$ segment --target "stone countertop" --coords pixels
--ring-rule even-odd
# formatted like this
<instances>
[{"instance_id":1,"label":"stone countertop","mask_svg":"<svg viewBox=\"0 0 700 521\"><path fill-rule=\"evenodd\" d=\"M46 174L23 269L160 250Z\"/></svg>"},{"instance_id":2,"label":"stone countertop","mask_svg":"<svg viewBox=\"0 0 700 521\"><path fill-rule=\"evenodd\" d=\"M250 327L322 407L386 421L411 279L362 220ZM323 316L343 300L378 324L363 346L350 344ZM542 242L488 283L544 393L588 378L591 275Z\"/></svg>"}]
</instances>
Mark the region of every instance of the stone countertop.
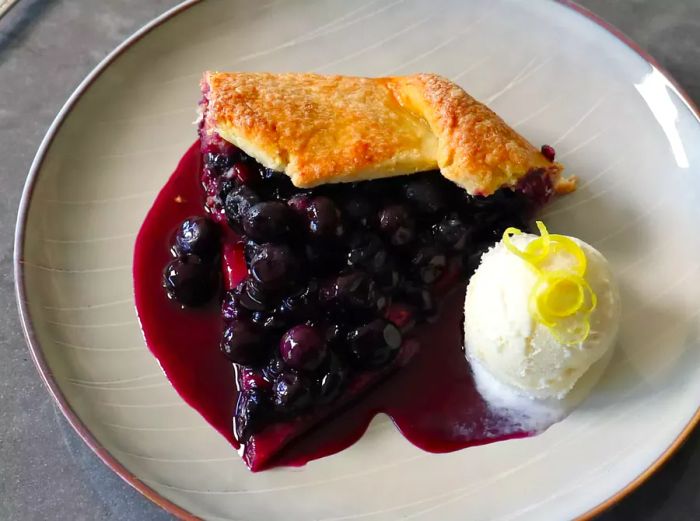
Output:
<instances>
[{"instance_id":1,"label":"stone countertop","mask_svg":"<svg viewBox=\"0 0 700 521\"><path fill-rule=\"evenodd\" d=\"M133 490L100 461L69 427L39 378L22 337L16 309L12 272L12 243L17 205L29 166L43 136L60 107L82 78L112 49L142 25L179 1L175 0L22 0L0 23L0 157L4 158L0 168L0 261L0 437L0 519L7 521L124 519L133 520L164 520L172 517ZM695 100L700 101L700 0L580 0L582 4L623 30L664 65ZM685 445L648 481L611 510L600 516L600 520L693 521L700 517L700 430L696 430Z\"/></svg>"}]
</instances>

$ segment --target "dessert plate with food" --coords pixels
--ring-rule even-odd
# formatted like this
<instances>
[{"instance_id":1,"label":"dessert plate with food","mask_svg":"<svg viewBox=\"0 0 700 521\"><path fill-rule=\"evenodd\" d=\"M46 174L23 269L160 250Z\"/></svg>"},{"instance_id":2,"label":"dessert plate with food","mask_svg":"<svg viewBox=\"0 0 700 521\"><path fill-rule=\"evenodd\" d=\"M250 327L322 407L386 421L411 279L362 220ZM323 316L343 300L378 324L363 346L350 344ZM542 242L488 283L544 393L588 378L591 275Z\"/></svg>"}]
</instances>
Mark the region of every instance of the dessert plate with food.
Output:
<instances>
[{"instance_id":1,"label":"dessert plate with food","mask_svg":"<svg viewBox=\"0 0 700 521\"><path fill-rule=\"evenodd\" d=\"M75 428L111 467L150 498L183 518L226 519L530 519L579 517L601 510L632 488L680 443L697 420L700 362L697 328L699 244L693 233L698 192L698 115L669 78L620 39L568 5L503 2L371 2L354 5L320 0L312 3L187 3L165 15L122 46L86 80L59 115L35 161L20 212L16 256L20 306L29 343L42 375Z\"/></svg>"}]
</instances>

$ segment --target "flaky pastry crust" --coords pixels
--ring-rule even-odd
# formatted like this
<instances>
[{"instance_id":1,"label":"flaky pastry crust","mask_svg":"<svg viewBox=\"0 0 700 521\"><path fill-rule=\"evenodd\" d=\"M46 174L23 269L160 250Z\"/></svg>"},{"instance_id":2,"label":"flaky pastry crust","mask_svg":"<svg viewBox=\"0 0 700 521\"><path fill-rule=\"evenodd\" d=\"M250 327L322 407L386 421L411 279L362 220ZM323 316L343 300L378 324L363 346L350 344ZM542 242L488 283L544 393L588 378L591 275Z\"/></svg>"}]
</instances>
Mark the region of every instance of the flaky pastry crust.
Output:
<instances>
[{"instance_id":1,"label":"flaky pastry crust","mask_svg":"<svg viewBox=\"0 0 700 521\"><path fill-rule=\"evenodd\" d=\"M550 161L487 107L468 95L462 88L441 76L430 74L380 78L368 78L302 73L242 73L206 72L202 81L204 97L204 133L215 133L235 145L267 167L287 174L297 187L311 187L328 183L368 180L437 169L446 177L475 195L489 195L501 187L515 187L521 178L533 171L539 171L551 178L555 188L562 192L573 189L573 181L561 179L562 165Z\"/></svg>"}]
</instances>

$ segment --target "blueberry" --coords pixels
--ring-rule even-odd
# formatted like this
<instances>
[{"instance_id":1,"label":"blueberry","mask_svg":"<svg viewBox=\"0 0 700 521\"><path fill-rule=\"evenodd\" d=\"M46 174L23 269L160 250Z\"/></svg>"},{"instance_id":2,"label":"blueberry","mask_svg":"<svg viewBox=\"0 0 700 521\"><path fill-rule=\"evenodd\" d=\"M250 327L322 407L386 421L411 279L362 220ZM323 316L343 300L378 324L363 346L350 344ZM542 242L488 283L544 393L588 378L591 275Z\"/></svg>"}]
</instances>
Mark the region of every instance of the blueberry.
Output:
<instances>
[{"instance_id":1,"label":"blueberry","mask_svg":"<svg viewBox=\"0 0 700 521\"><path fill-rule=\"evenodd\" d=\"M181 255L196 255L205 260L212 260L219 252L219 244L220 234L219 229L214 222L204 217L199 216L187 218L183 221L179 227L175 237L175 243L177 251Z\"/></svg>"},{"instance_id":2,"label":"blueberry","mask_svg":"<svg viewBox=\"0 0 700 521\"><path fill-rule=\"evenodd\" d=\"M268 381L273 382L281 373L285 371L286 367L282 359L275 355L271 359L267 365L262 369L262 374Z\"/></svg>"},{"instance_id":3,"label":"blueberry","mask_svg":"<svg viewBox=\"0 0 700 521\"><path fill-rule=\"evenodd\" d=\"M354 362L361 367L377 368L385 365L398 353L402 340L401 332L394 324L384 319L376 319L351 331L348 336L348 343L349 351Z\"/></svg>"},{"instance_id":4,"label":"blueberry","mask_svg":"<svg viewBox=\"0 0 700 521\"><path fill-rule=\"evenodd\" d=\"M268 300L268 296L251 277L240 283L238 287L234 290L239 298L240 305L244 308L250 311L264 311L268 309L267 300Z\"/></svg>"},{"instance_id":5,"label":"blueberry","mask_svg":"<svg viewBox=\"0 0 700 521\"><path fill-rule=\"evenodd\" d=\"M252 240L247 240L244 245L244 255L247 265L249 265L260 250L260 245Z\"/></svg>"},{"instance_id":6,"label":"blueberry","mask_svg":"<svg viewBox=\"0 0 700 521\"><path fill-rule=\"evenodd\" d=\"M347 369L342 365L337 355L332 354L328 357L328 361L324 368L319 379L319 392L318 401L325 404L334 401L341 393L346 383L348 375Z\"/></svg>"},{"instance_id":7,"label":"blueberry","mask_svg":"<svg viewBox=\"0 0 700 521\"><path fill-rule=\"evenodd\" d=\"M290 209L283 203L276 201L269 201L255 204L248 210L243 219L243 229L248 236L254 240L261 242L280 240L286 238L290 234L292 217Z\"/></svg>"},{"instance_id":8,"label":"blueberry","mask_svg":"<svg viewBox=\"0 0 700 521\"><path fill-rule=\"evenodd\" d=\"M552 146L545 144L546 145L542 145L541 150L542 155L549 161L552 162L554 161L556 153L554 148Z\"/></svg>"},{"instance_id":9,"label":"blueberry","mask_svg":"<svg viewBox=\"0 0 700 521\"><path fill-rule=\"evenodd\" d=\"M239 442L244 443L248 441L251 435L255 434L269 419L269 402L263 390L259 389L251 389L245 392L241 392L238 396L234 417L234 433L236 438Z\"/></svg>"},{"instance_id":10,"label":"blueberry","mask_svg":"<svg viewBox=\"0 0 700 521\"><path fill-rule=\"evenodd\" d=\"M264 167L260 164L260 174L264 182L270 181L276 178L285 175L270 168Z\"/></svg>"},{"instance_id":11,"label":"blueberry","mask_svg":"<svg viewBox=\"0 0 700 521\"><path fill-rule=\"evenodd\" d=\"M325 339L328 346L332 349L341 351L344 349L347 336L347 331L345 326L339 323L331 323L326 326L325 331Z\"/></svg>"},{"instance_id":12,"label":"blueberry","mask_svg":"<svg viewBox=\"0 0 700 521\"><path fill-rule=\"evenodd\" d=\"M299 412L311 405L312 399L312 392L311 387L307 379L292 371L287 371L280 374L274 381L272 386L273 400L273 404L278 411L284 414L290 414Z\"/></svg>"},{"instance_id":13,"label":"blueberry","mask_svg":"<svg viewBox=\"0 0 700 521\"><path fill-rule=\"evenodd\" d=\"M318 308L318 284L313 278L303 289L284 298L280 307L280 312L287 318L301 320L311 318L317 314Z\"/></svg>"},{"instance_id":14,"label":"blueberry","mask_svg":"<svg viewBox=\"0 0 700 521\"><path fill-rule=\"evenodd\" d=\"M251 368L240 366L238 372L237 386L239 391L247 391L254 389L268 390L271 386L271 382L264 378L262 371L258 371Z\"/></svg>"},{"instance_id":15,"label":"blueberry","mask_svg":"<svg viewBox=\"0 0 700 521\"><path fill-rule=\"evenodd\" d=\"M340 275L329 281L323 286L319 294L320 299L322 304L326 304L332 306L333 310L342 312L353 309L360 310L370 310L374 308L381 309L386 303L385 299L381 296L377 290L375 282L365 273L359 270L355 270Z\"/></svg>"},{"instance_id":16,"label":"blueberry","mask_svg":"<svg viewBox=\"0 0 700 521\"><path fill-rule=\"evenodd\" d=\"M466 247L468 240L468 231L460 219L453 218L451 219L445 219L433 227L433 231L436 241L441 245L455 251L463 251Z\"/></svg>"},{"instance_id":17,"label":"blueberry","mask_svg":"<svg viewBox=\"0 0 700 521\"><path fill-rule=\"evenodd\" d=\"M249 271L254 282L264 291L272 293L281 291L296 282L299 271L299 263L296 257L290 248L285 245L264 244L260 246L254 257L251 259Z\"/></svg>"},{"instance_id":18,"label":"blueberry","mask_svg":"<svg viewBox=\"0 0 700 521\"><path fill-rule=\"evenodd\" d=\"M247 322L241 320L237 320L231 324L224 330L220 346L223 352L231 362L249 366L257 366L267 358L268 351L265 345L265 340L263 336L254 326Z\"/></svg>"},{"instance_id":19,"label":"blueberry","mask_svg":"<svg viewBox=\"0 0 700 521\"><path fill-rule=\"evenodd\" d=\"M217 292L219 287L219 271L216 267L204 262L198 257L190 255L185 258L172 260L165 268L163 274L163 284L169 297L188 307L194 307L203 305L209 302Z\"/></svg>"},{"instance_id":20,"label":"blueberry","mask_svg":"<svg viewBox=\"0 0 700 521\"><path fill-rule=\"evenodd\" d=\"M282 315L274 311L270 312L266 311L256 311L251 314L251 321L257 326L263 330L268 331L277 331L282 330L287 326L287 322Z\"/></svg>"},{"instance_id":21,"label":"blueberry","mask_svg":"<svg viewBox=\"0 0 700 521\"><path fill-rule=\"evenodd\" d=\"M421 247L415 252L411 262L421 281L425 284L430 284L434 282L441 276L445 269L447 263L447 259L444 253L440 252L437 248L431 245L426 245Z\"/></svg>"},{"instance_id":22,"label":"blueberry","mask_svg":"<svg viewBox=\"0 0 700 521\"><path fill-rule=\"evenodd\" d=\"M513 218L518 219L531 208L532 200L541 197L547 198L548 190L551 186L549 179L537 174L529 174L519 183L517 192L504 187L488 197L468 196L468 202L467 206L471 212L477 225L482 226L497 222L504 218Z\"/></svg>"},{"instance_id":23,"label":"blueberry","mask_svg":"<svg viewBox=\"0 0 700 521\"><path fill-rule=\"evenodd\" d=\"M239 186L232 189L227 195L225 199L224 208L229 224L235 229L240 231L245 216L253 206L260 202L259 195L248 186Z\"/></svg>"},{"instance_id":24,"label":"blueberry","mask_svg":"<svg viewBox=\"0 0 700 521\"><path fill-rule=\"evenodd\" d=\"M309 203L306 214L307 226L307 231L310 237L314 239L332 239L340 237L343 233L343 227L340 213L336 205L330 198L323 196L316 196Z\"/></svg>"},{"instance_id":25,"label":"blueberry","mask_svg":"<svg viewBox=\"0 0 700 521\"><path fill-rule=\"evenodd\" d=\"M221 312L223 318L227 321L242 319L247 317L249 313L247 309L243 307L240 301L240 297L233 291L226 292L222 301Z\"/></svg>"},{"instance_id":26,"label":"blueberry","mask_svg":"<svg viewBox=\"0 0 700 521\"><path fill-rule=\"evenodd\" d=\"M339 249L331 247L327 244L322 242L313 241L304 244L304 254L309 268L311 272L320 275L327 273L336 272L339 264L343 260Z\"/></svg>"},{"instance_id":27,"label":"blueberry","mask_svg":"<svg viewBox=\"0 0 700 521\"><path fill-rule=\"evenodd\" d=\"M260 185L260 190L263 191L267 199L287 201L291 195L300 191L292 183L289 177L282 173L264 167L260 169L260 174L262 178L262 182Z\"/></svg>"},{"instance_id":28,"label":"blueberry","mask_svg":"<svg viewBox=\"0 0 700 521\"><path fill-rule=\"evenodd\" d=\"M387 252L380 238L375 234L368 232L356 232L351 237L349 241L349 250L347 254L347 265L365 269L371 273L376 273L381 271L385 266L387 259Z\"/></svg>"},{"instance_id":29,"label":"blueberry","mask_svg":"<svg viewBox=\"0 0 700 521\"><path fill-rule=\"evenodd\" d=\"M213 173L218 174L222 173L230 167L233 161L233 157L227 154L216 152L209 152L205 154L204 160L205 164Z\"/></svg>"},{"instance_id":30,"label":"blueberry","mask_svg":"<svg viewBox=\"0 0 700 521\"><path fill-rule=\"evenodd\" d=\"M369 198L359 195L351 195L343 200L342 208L344 215L351 221L357 225L364 227L369 226L376 218L376 208Z\"/></svg>"},{"instance_id":31,"label":"blueberry","mask_svg":"<svg viewBox=\"0 0 700 521\"><path fill-rule=\"evenodd\" d=\"M475 235L474 239L478 242L488 247L499 241L501 239L506 228L513 226L526 232L527 228L525 223L514 218L509 218L506 216L499 217L501 218L496 217L489 222L485 223L475 229Z\"/></svg>"},{"instance_id":32,"label":"blueberry","mask_svg":"<svg viewBox=\"0 0 700 521\"><path fill-rule=\"evenodd\" d=\"M282 337L280 344L280 355L285 363L290 367L294 369L306 371L314 371L324 361L327 351L327 346L321 334L317 328L304 324L300 324L288 330Z\"/></svg>"},{"instance_id":33,"label":"blueberry","mask_svg":"<svg viewBox=\"0 0 700 521\"><path fill-rule=\"evenodd\" d=\"M220 182L218 189L218 195L221 201L225 202L226 198L231 191L237 186L233 181L229 179L225 179Z\"/></svg>"},{"instance_id":34,"label":"blueberry","mask_svg":"<svg viewBox=\"0 0 700 521\"><path fill-rule=\"evenodd\" d=\"M287 201L287 205L299 216L305 219L313 197L307 193L301 193L303 194L298 194L292 197Z\"/></svg>"},{"instance_id":35,"label":"blueberry","mask_svg":"<svg viewBox=\"0 0 700 521\"><path fill-rule=\"evenodd\" d=\"M414 239L415 233L415 222L409 211L404 205L396 204L387 207L382 210L379 215L379 229L393 246L402 246L408 244Z\"/></svg>"},{"instance_id":36,"label":"blueberry","mask_svg":"<svg viewBox=\"0 0 700 521\"><path fill-rule=\"evenodd\" d=\"M427 214L433 214L439 212L444 209L446 202L444 194L439 185L427 176L422 176L419 178L408 181L404 187L404 194L407 200L417 208L421 212Z\"/></svg>"}]
</instances>

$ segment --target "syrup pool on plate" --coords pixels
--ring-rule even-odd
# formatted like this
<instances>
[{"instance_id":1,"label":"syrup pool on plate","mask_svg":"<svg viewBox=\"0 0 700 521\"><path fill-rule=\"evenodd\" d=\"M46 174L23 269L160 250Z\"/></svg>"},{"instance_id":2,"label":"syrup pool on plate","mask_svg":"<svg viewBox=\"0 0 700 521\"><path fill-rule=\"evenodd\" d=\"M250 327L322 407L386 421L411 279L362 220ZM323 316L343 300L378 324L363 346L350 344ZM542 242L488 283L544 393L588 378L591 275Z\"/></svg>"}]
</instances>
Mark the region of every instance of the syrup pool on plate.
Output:
<instances>
[{"instance_id":1,"label":"syrup pool on plate","mask_svg":"<svg viewBox=\"0 0 700 521\"><path fill-rule=\"evenodd\" d=\"M497 441L534 435L549 425L559 417L532 422L528 414L515 414L507 407L490 407L479 394L463 350L463 321L464 283L445 298L438 321L418 326L411 335L424 345L409 363L348 407L291 444L275 461L274 465L302 465L311 460L343 450L360 438L375 415L381 413L388 415L402 434L415 445L429 452L443 453ZM236 400L236 388L232 364L221 353L219 346L223 325L217 301L205 308L183 309L168 298L162 284L163 267L172 259L170 250L175 230L185 218L204 214L204 195L200 182L200 160L199 143L195 143L184 156L147 215L137 239L134 260L135 299L143 333L147 344L178 393L237 449L238 445L233 433L232 421Z\"/></svg>"}]
</instances>

